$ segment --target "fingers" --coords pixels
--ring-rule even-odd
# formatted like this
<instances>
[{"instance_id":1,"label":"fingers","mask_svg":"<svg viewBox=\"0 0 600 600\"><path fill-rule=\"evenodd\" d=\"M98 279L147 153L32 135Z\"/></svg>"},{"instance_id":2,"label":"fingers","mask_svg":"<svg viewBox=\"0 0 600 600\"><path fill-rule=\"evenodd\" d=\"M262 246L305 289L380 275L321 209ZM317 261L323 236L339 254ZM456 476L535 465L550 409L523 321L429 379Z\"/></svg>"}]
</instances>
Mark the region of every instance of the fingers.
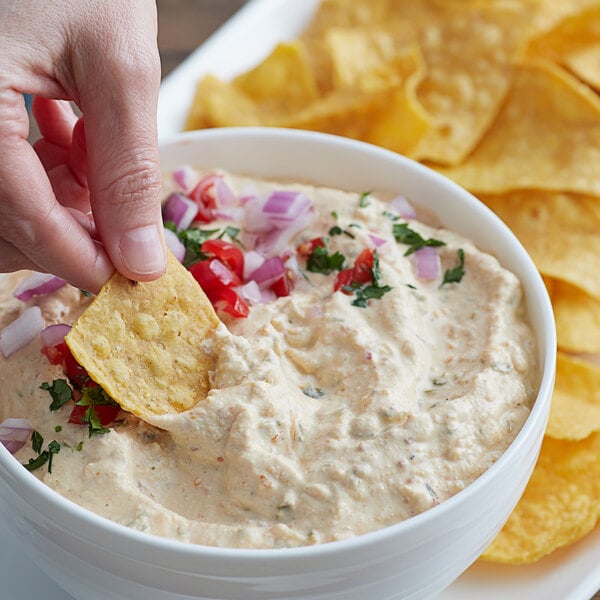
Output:
<instances>
[{"instance_id":1,"label":"fingers","mask_svg":"<svg viewBox=\"0 0 600 600\"><path fill-rule=\"evenodd\" d=\"M98 64L77 63L75 69L82 111L85 118L85 136L87 143L88 181L92 209L100 237L115 267L129 278L144 281L154 279L164 272L166 261L160 205L161 181L157 145L156 122L156 107L160 77L160 67L155 41L155 4L148 2L136 2L134 6L143 7L145 12L137 14L138 21L134 32L126 20L116 23L120 42L111 44ZM97 55L86 53L86 59ZM140 36L140 29L145 29L145 34Z\"/></svg>"},{"instance_id":2,"label":"fingers","mask_svg":"<svg viewBox=\"0 0 600 600\"><path fill-rule=\"evenodd\" d=\"M22 101L15 92L13 96L5 92L2 99L7 104L2 112L9 118L0 120L0 229L1 246L0 267L4 270L14 270L19 267L51 272L66 279L78 287L94 292L98 291L111 274L114 268L102 246L93 240L90 234L69 211L57 202L46 173L36 154L23 136L23 127L18 127L27 119Z\"/></svg>"},{"instance_id":3,"label":"fingers","mask_svg":"<svg viewBox=\"0 0 600 600\"><path fill-rule=\"evenodd\" d=\"M85 138L82 119L77 119L69 102L39 97L34 97L32 109L40 131L43 137L34 144L34 148L46 171L56 197L63 206L75 208L83 212L88 212L90 208L86 173Z\"/></svg>"}]
</instances>

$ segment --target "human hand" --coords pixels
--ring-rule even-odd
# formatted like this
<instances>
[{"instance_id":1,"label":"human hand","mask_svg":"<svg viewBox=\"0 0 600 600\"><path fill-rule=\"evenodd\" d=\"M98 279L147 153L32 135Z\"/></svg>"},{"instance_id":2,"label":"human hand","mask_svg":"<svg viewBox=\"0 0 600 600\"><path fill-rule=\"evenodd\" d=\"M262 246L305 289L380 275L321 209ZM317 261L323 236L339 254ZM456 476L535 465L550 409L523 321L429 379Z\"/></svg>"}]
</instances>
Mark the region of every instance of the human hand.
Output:
<instances>
[{"instance_id":1,"label":"human hand","mask_svg":"<svg viewBox=\"0 0 600 600\"><path fill-rule=\"evenodd\" d=\"M45 0L0 0L0 273L25 268L53 273L82 288L96 293L115 268L129 278L142 281L154 279L165 270L165 256L160 209L160 175L156 137L156 105L161 72L156 44L156 8L153 0ZM28 141L28 118L22 93L36 95L33 108L43 138L32 148ZM76 102L86 121L78 120L65 100Z\"/></svg>"}]
</instances>

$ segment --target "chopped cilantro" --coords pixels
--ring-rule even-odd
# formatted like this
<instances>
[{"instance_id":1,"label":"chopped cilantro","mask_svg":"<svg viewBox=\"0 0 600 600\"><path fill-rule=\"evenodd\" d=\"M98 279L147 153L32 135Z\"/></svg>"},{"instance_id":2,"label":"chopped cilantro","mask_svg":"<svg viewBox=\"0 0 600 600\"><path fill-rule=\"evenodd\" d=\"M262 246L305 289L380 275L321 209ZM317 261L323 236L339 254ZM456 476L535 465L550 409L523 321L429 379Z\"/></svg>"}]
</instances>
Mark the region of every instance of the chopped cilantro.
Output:
<instances>
[{"instance_id":1,"label":"chopped cilantro","mask_svg":"<svg viewBox=\"0 0 600 600\"><path fill-rule=\"evenodd\" d=\"M195 228L188 228L176 233L186 249L186 254L183 263L187 268L196 262L208 259L207 255L201 251L201 246L203 242L212 237L220 231L218 229L206 230Z\"/></svg>"},{"instance_id":2,"label":"chopped cilantro","mask_svg":"<svg viewBox=\"0 0 600 600\"><path fill-rule=\"evenodd\" d=\"M82 441L80 441L76 447L77 452L78 451L81 451L83 447L84 442Z\"/></svg>"},{"instance_id":3,"label":"chopped cilantro","mask_svg":"<svg viewBox=\"0 0 600 600\"><path fill-rule=\"evenodd\" d=\"M220 239L224 237L225 235L229 236L231 240L239 243L237 239L237 237L241 231L240 228L235 227L231 226L226 226L225 228L218 237Z\"/></svg>"},{"instance_id":4,"label":"chopped cilantro","mask_svg":"<svg viewBox=\"0 0 600 600\"><path fill-rule=\"evenodd\" d=\"M25 468L31 471L36 470L48 462L48 473L52 473L52 463L53 455L58 453L61 447L59 443L54 440L48 444L47 450L42 451L44 440L40 433L35 430L32 434L32 449L39 455L35 458L31 458L28 462L23 464Z\"/></svg>"},{"instance_id":5,"label":"chopped cilantro","mask_svg":"<svg viewBox=\"0 0 600 600\"><path fill-rule=\"evenodd\" d=\"M382 215L389 219L392 221L397 221L401 218L399 215L389 211L383 211Z\"/></svg>"},{"instance_id":6,"label":"chopped cilantro","mask_svg":"<svg viewBox=\"0 0 600 600\"><path fill-rule=\"evenodd\" d=\"M366 308L368 304L368 299L381 299L385 293L391 291L391 286L387 285L382 286L370 284L368 285L348 286L354 293L355 297L351 304L358 307Z\"/></svg>"},{"instance_id":7,"label":"chopped cilantro","mask_svg":"<svg viewBox=\"0 0 600 600\"><path fill-rule=\"evenodd\" d=\"M457 249L458 265L450 269L447 269L444 274L442 284L441 282L440 287L445 284L452 283L459 283L462 279L465 273L464 266L464 252L462 248Z\"/></svg>"},{"instance_id":8,"label":"chopped cilantro","mask_svg":"<svg viewBox=\"0 0 600 600\"><path fill-rule=\"evenodd\" d=\"M369 206L369 202L368 197L372 192L372 191L361 192L359 199L359 207L362 208Z\"/></svg>"},{"instance_id":9,"label":"chopped cilantro","mask_svg":"<svg viewBox=\"0 0 600 600\"><path fill-rule=\"evenodd\" d=\"M91 297L92 294L86 290L80 289L80 293L85 297Z\"/></svg>"},{"instance_id":10,"label":"chopped cilantro","mask_svg":"<svg viewBox=\"0 0 600 600\"><path fill-rule=\"evenodd\" d=\"M333 218L337 220L338 218L338 213L335 211L331 211L331 213L330 213Z\"/></svg>"},{"instance_id":11,"label":"chopped cilantro","mask_svg":"<svg viewBox=\"0 0 600 600\"><path fill-rule=\"evenodd\" d=\"M40 385L40 389L47 390L52 398L52 401L49 407L51 411L56 411L62 407L67 402L72 399L72 390L65 379L58 379L49 384L45 381Z\"/></svg>"},{"instance_id":12,"label":"chopped cilantro","mask_svg":"<svg viewBox=\"0 0 600 600\"><path fill-rule=\"evenodd\" d=\"M58 433L62 431L62 426L60 425L56 425L55 428L55 432Z\"/></svg>"},{"instance_id":13,"label":"chopped cilantro","mask_svg":"<svg viewBox=\"0 0 600 600\"><path fill-rule=\"evenodd\" d=\"M408 223L393 223L393 235L397 242L410 246L407 250L404 255L407 256L425 247L436 246L441 246L445 245L445 242L435 239L425 239L417 232L409 228Z\"/></svg>"},{"instance_id":14,"label":"chopped cilantro","mask_svg":"<svg viewBox=\"0 0 600 600\"><path fill-rule=\"evenodd\" d=\"M95 409L96 405L117 405L117 403L105 392L103 388L99 386L93 387L84 387L82 390L82 398L75 404L87 407L85 414L81 419L82 423L88 423L89 437L95 434L97 435L109 433L110 429L102 426L100 419Z\"/></svg>"},{"instance_id":15,"label":"chopped cilantro","mask_svg":"<svg viewBox=\"0 0 600 600\"><path fill-rule=\"evenodd\" d=\"M240 232L239 228L231 226L226 226L223 230L215 229L201 229L196 227L180 230L177 229L173 222L168 221L163 225L167 228L175 232L186 249L185 257L183 262L184 266L189 267L199 261L205 260L209 257L201 251L201 247L204 242L209 239L221 239L227 235L233 242L241 245L238 236Z\"/></svg>"},{"instance_id":16,"label":"chopped cilantro","mask_svg":"<svg viewBox=\"0 0 600 600\"><path fill-rule=\"evenodd\" d=\"M343 234L352 239L355 239L355 235L351 232L343 229L337 225L330 227L328 234L332 237Z\"/></svg>"},{"instance_id":17,"label":"chopped cilantro","mask_svg":"<svg viewBox=\"0 0 600 600\"><path fill-rule=\"evenodd\" d=\"M38 454L40 454L42 450L44 440L42 435L38 432L37 431L33 431L31 436L32 446L33 450Z\"/></svg>"},{"instance_id":18,"label":"chopped cilantro","mask_svg":"<svg viewBox=\"0 0 600 600\"><path fill-rule=\"evenodd\" d=\"M328 275L334 271L340 271L343 267L343 265L346 257L337 251L330 255L327 250L326 246L315 246L308 257L307 262L307 271Z\"/></svg>"},{"instance_id":19,"label":"chopped cilantro","mask_svg":"<svg viewBox=\"0 0 600 600\"><path fill-rule=\"evenodd\" d=\"M381 299L383 295L392 290L391 286L381 284L381 275L378 251L376 249L373 254L373 266L371 270L372 279L371 283L361 284L357 282L353 282L349 285L342 288L344 291L352 293L355 296L351 304L358 307L366 308L370 299Z\"/></svg>"}]
</instances>

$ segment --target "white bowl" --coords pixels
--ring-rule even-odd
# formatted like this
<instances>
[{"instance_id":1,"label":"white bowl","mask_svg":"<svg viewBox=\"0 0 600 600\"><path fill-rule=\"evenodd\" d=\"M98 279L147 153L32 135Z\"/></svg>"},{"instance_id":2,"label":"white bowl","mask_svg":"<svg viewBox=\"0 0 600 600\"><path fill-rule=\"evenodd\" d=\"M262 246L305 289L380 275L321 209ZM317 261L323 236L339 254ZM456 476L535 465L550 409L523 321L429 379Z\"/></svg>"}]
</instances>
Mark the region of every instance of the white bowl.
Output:
<instances>
[{"instance_id":1,"label":"white bowl","mask_svg":"<svg viewBox=\"0 0 600 600\"><path fill-rule=\"evenodd\" d=\"M468 487L442 504L399 524L348 540L301 548L266 550L228 549L191 545L150 536L103 519L56 494L25 469L0 445L0 504L3 521L24 545L38 565L71 595L83 600L165 599L178 600L193 598L233 600L303 599L342 600L429 598L447 586L477 558L501 528L522 493L537 458L547 420L554 377L556 340L550 301L537 270L519 242L494 214L461 188L427 168L391 152L351 140L308 132L246 128L202 131L181 135L162 143L162 165L167 172L182 164L220 167L237 172L278 179L296 179L352 190L377 188L405 194L419 205L432 209L446 226L474 240L481 248L496 255L504 266L516 273L523 283L529 316L538 341L542 378L533 410L514 442L492 467Z\"/></svg>"}]
</instances>

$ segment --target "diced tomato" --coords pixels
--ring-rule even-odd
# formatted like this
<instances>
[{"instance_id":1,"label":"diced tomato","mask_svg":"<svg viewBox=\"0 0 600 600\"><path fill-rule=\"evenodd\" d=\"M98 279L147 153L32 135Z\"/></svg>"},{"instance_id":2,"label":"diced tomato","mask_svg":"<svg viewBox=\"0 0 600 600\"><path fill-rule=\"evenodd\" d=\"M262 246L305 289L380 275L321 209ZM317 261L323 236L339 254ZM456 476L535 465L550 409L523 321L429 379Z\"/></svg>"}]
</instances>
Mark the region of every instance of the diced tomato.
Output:
<instances>
[{"instance_id":1,"label":"diced tomato","mask_svg":"<svg viewBox=\"0 0 600 600\"><path fill-rule=\"evenodd\" d=\"M249 307L238 295L232 288L241 285L241 279L222 262L216 258L198 262L192 265L189 269L193 276L200 285L213 305L215 309L232 315L239 318L247 317L249 312Z\"/></svg>"},{"instance_id":2,"label":"diced tomato","mask_svg":"<svg viewBox=\"0 0 600 600\"><path fill-rule=\"evenodd\" d=\"M356 258L353 269L354 272L353 277L353 281L362 284L372 282L373 278L372 271L374 264L374 249L368 248L362 251L360 255Z\"/></svg>"},{"instance_id":3,"label":"diced tomato","mask_svg":"<svg viewBox=\"0 0 600 600\"><path fill-rule=\"evenodd\" d=\"M313 251L315 247L325 247L325 240L321 237L317 237L302 243L296 247L297 253L302 256L306 257L310 256Z\"/></svg>"},{"instance_id":4,"label":"diced tomato","mask_svg":"<svg viewBox=\"0 0 600 600\"><path fill-rule=\"evenodd\" d=\"M241 279L243 276L244 256L239 247L232 243L219 239L209 239L202 243L201 250L206 254L212 254L222 262L234 273Z\"/></svg>"},{"instance_id":5,"label":"diced tomato","mask_svg":"<svg viewBox=\"0 0 600 600\"><path fill-rule=\"evenodd\" d=\"M112 405L96 404L94 409L102 426L106 427L114 423L121 409L116 405ZM87 406L75 405L71 412L68 422L81 425L86 424L83 420L88 407Z\"/></svg>"},{"instance_id":6,"label":"diced tomato","mask_svg":"<svg viewBox=\"0 0 600 600\"><path fill-rule=\"evenodd\" d=\"M207 294L213 305L215 310L227 313L236 318L244 318L248 316L249 312L249 306L233 289L224 286L218 290L213 290Z\"/></svg>"},{"instance_id":7,"label":"diced tomato","mask_svg":"<svg viewBox=\"0 0 600 600\"><path fill-rule=\"evenodd\" d=\"M189 193L189 198L197 204L199 210L194 221L210 222L214 220L212 210L217 208L215 184L220 177L220 175L212 174L201 179L194 189Z\"/></svg>"},{"instance_id":8,"label":"diced tomato","mask_svg":"<svg viewBox=\"0 0 600 600\"><path fill-rule=\"evenodd\" d=\"M285 273L270 286L271 290L275 293L277 297L289 296L293 290L294 286L294 282L292 278L291 279L287 273Z\"/></svg>"},{"instance_id":9,"label":"diced tomato","mask_svg":"<svg viewBox=\"0 0 600 600\"><path fill-rule=\"evenodd\" d=\"M65 374L72 382L76 386L81 387L91 381L85 368L80 365L73 356L65 342L61 341L53 346L46 346L42 347L41 351L48 359L51 364L56 365L62 365Z\"/></svg>"},{"instance_id":10,"label":"diced tomato","mask_svg":"<svg viewBox=\"0 0 600 600\"><path fill-rule=\"evenodd\" d=\"M218 290L222 287L241 285L241 279L222 262L216 258L200 261L190 266L189 270L193 276L207 294L214 289Z\"/></svg>"},{"instance_id":11,"label":"diced tomato","mask_svg":"<svg viewBox=\"0 0 600 600\"><path fill-rule=\"evenodd\" d=\"M65 357L63 362L63 366L66 376L72 381L74 385L81 387L89 380L89 376L85 368L80 365L69 351Z\"/></svg>"},{"instance_id":12,"label":"diced tomato","mask_svg":"<svg viewBox=\"0 0 600 600\"><path fill-rule=\"evenodd\" d=\"M41 353L45 355L48 359L50 363L54 365L58 365L62 364L64 360L66 355L71 353L70 352L66 342L62 341L52 346L43 346L41 349Z\"/></svg>"},{"instance_id":13,"label":"diced tomato","mask_svg":"<svg viewBox=\"0 0 600 600\"><path fill-rule=\"evenodd\" d=\"M353 268L349 268L341 271L337 274L336 279L334 285L334 291L338 291L341 289L345 293L351 294L352 292L342 289L343 288L350 285L352 283L354 270Z\"/></svg>"},{"instance_id":14,"label":"diced tomato","mask_svg":"<svg viewBox=\"0 0 600 600\"><path fill-rule=\"evenodd\" d=\"M355 261L353 267L340 271L337 275L334 285L334 291L340 290L345 293L350 294L353 292L342 289L353 284L351 283L364 284L369 283L373 281L374 249L364 249Z\"/></svg>"}]
</instances>

